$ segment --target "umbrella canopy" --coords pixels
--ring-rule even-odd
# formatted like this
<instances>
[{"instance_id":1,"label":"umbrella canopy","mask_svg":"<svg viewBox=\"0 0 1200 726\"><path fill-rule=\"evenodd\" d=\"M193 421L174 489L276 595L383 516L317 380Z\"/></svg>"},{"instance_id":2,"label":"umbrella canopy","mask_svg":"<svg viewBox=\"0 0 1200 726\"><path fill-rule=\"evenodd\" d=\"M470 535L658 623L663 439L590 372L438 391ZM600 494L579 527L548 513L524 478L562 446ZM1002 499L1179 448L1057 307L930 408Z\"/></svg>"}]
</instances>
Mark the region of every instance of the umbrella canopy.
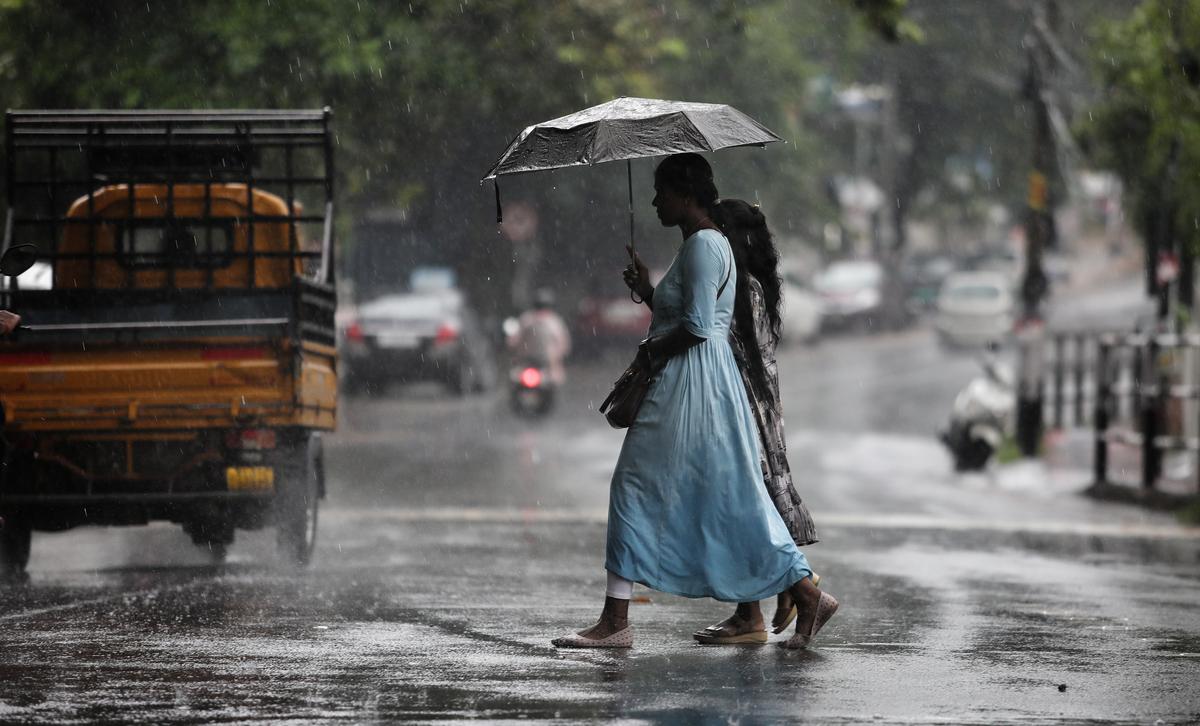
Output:
<instances>
[{"instance_id":1,"label":"umbrella canopy","mask_svg":"<svg viewBox=\"0 0 1200 726\"><path fill-rule=\"evenodd\" d=\"M765 127L729 105L622 97L569 115L527 127L509 146L483 179L493 179L503 175L678 153L714 151L725 148L750 145L761 145L782 140Z\"/></svg>"}]
</instances>

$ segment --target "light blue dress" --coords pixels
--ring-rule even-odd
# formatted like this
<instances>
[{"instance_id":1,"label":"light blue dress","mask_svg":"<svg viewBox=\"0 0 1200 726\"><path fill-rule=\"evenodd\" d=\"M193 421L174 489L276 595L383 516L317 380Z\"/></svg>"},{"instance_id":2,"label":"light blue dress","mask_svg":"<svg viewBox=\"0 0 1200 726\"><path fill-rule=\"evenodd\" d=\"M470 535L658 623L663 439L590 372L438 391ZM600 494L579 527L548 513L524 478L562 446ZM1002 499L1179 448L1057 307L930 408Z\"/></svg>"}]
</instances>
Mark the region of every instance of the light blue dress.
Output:
<instances>
[{"instance_id":1,"label":"light blue dress","mask_svg":"<svg viewBox=\"0 0 1200 726\"><path fill-rule=\"evenodd\" d=\"M762 483L756 427L729 340L737 274L727 240L716 230L700 230L686 240L654 292L651 336L666 333L682 323L688 331L707 340L670 359L652 383L634 424L628 429L611 483L605 569L660 591L691 597L709 597L728 602L745 602L772 597L812 573L806 559L796 545ZM728 276L728 282L718 299L717 291Z\"/></svg>"}]
</instances>

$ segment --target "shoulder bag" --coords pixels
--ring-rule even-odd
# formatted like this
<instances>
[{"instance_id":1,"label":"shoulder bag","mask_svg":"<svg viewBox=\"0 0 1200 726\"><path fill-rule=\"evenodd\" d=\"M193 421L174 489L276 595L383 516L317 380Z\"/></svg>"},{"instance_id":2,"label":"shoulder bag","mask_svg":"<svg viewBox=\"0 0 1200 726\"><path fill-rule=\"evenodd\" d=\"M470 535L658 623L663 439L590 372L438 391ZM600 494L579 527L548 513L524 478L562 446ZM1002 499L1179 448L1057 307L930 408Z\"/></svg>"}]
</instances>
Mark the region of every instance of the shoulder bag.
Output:
<instances>
[{"instance_id":1,"label":"shoulder bag","mask_svg":"<svg viewBox=\"0 0 1200 726\"><path fill-rule=\"evenodd\" d=\"M633 424L649 389L654 373L648 357L640 348L633 361L615 382L612 390L600 405L599 410L613 428L628 428ZM722 294L729 280L732 270L732 263L717 293L717 299Z\"/></svg>"}]
</instances>

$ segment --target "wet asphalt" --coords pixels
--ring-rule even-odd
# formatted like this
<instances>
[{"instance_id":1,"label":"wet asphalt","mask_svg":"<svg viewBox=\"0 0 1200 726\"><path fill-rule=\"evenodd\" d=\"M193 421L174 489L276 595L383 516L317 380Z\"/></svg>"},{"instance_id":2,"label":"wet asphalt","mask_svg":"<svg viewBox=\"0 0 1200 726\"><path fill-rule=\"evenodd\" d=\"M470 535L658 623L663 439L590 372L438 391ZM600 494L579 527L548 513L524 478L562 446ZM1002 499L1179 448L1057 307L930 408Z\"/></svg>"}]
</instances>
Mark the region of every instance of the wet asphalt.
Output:
<instances>
[{"instance_id":1,"label":"wet asphalt","mask_svg":"<svg viewBox=\"0 0 1200 726\"><path fill-rule=\"evenodd\" d=\"M603 595L604 518L608 479L621 439L593 409L623 362L619 355L582 357L571 371L572 386L549 419L532 422L514 418L496 395L450 399L434 386L399 388L344 402L340 430L327 441L329 488L313 565L297 572L276 561L271 532L240 533L225 565L215 567L172 525L36 534L28 586L0 590L0 723L487 721L721 723L1196 723L1200 716L1200 534L1163 515L1080 497L1087 472L1020 463L969 476L955 475L934 437L956 391L978 370L972 355L940 350L926 328L880 336L841 338L783 352L781 364L792 464L823 537L807 554L842 607L809 651L695 645L688 634L725 616L726 605L637 589L631 610L636 642L629 652L555 651L548 640L594 621Z\"/></svg>"}]
</instances>

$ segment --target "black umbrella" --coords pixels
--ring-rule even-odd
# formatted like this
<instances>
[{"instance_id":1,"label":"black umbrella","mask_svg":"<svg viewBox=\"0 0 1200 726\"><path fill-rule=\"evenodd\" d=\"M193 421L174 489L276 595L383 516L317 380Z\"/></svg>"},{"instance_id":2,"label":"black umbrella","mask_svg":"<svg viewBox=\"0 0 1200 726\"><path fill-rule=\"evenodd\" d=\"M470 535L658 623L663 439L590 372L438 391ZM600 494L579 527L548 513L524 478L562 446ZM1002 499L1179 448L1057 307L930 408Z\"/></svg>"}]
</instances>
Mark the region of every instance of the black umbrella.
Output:
<instances>
[{"instance_id":1,"label":"black umbrella","mask_svg":"<svg viewBox=\"0 0 1200 726\"><path fill-rule=\"evenodd\" d=\"M484 178L493 180L496 188L497 222L503 221L497 176L626 160L629 185L630 243L633 244L633 216L632 159L677 153L714 151L725 148L752 145L761 146L781 139L765 127L729 105L622 97L575 113L527 127L508 147Z\"/></svg>"}]
</instances>

